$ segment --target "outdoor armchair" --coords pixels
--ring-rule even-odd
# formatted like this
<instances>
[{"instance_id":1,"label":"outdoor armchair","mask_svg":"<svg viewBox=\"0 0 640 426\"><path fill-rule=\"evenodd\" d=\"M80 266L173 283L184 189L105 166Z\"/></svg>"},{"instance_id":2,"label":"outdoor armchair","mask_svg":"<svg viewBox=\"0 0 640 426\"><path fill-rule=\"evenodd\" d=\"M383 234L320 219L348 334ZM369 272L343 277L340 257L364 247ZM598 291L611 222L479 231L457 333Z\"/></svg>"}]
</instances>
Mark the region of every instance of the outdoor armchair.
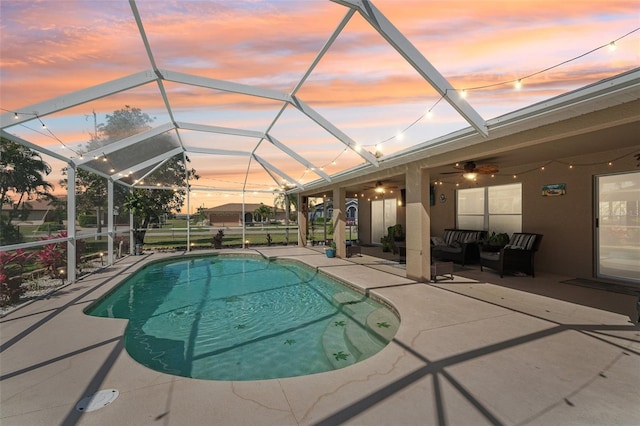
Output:
<instances>
[{"instance_id":1,"label":"outdoor armchair","mask_svg":"<svg viewBox=\"0 0 640 426\"><path fill-rule=\"evenodd\" d=\"M535 276L534 263L535 254L538 250L543 236L542 234L528 233L514 233L511 238L508 244L498 250L492 250L488 247L484 246L480 246L480 263L481 271L486 267L499 271L501 278L506 271L530 274L533 278Z\"/></svg>"}]
</instances>

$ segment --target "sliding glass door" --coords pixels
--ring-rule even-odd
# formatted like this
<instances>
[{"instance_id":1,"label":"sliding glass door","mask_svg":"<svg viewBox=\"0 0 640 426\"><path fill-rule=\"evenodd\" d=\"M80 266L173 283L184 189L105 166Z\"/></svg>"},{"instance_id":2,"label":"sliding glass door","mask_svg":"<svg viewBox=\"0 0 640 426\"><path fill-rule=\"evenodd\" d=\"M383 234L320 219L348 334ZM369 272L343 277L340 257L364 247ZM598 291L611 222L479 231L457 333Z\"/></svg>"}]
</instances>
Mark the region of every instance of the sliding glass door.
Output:
<instances>
[{"instance_id":1,"label":"sliding glass door","mask_svg":"<svg viewBox=\"0 0 640 426\"><path fill-rule=\"evenodd\" d=\"M601 278L611 278L640 284L640 172L631 172L619 174L596 176L596 257L597 276Z\"/></svg>"}]
</instances>

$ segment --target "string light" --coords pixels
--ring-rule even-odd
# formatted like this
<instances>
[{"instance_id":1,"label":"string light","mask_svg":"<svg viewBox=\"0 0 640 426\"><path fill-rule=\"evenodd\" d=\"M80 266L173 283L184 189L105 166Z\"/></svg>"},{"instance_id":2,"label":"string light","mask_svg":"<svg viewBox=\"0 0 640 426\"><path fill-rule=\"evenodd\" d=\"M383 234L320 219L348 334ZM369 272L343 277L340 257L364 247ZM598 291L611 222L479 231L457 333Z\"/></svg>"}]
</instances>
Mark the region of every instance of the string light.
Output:
<instances>
[{"instance_id":1,"label":"string light","mask_svg":"<svg viewBox=\"0 0 640 426\"><path fill-rule=\"evenodd\" d=\"M607 161L584 163L567 162L560 160L552 160L548 161L541 166L537 166L533 168L517 172L511 175L514 179L523 175L538 171L539 172L545 171L546 167L551 164L556 163L567 167L572 170L579 167L595 167L604 165L611 166L617 161L629 156L636 155L640 157L636 150L612 159ZM434 185L443 184L442 180L433 182ZM491 177L494 178L496 174L492 174ZM458 186L457 181L455 186Z\"/></svg>"},{"instance_id":2,"label":"string light","mask_svg":"<svg viewBox=\"0 0 640 426\"><path fill-rule=\"evenodd\" d=\"M533 73L511 80L479 86L470 87L459 89L453 89L459 94L460 98L466 98L469 91L485 89L505 85L513 85L516 91L522 88L524 80L549 71L576 60L607 47L611 51L615 51L617 47L616 42L640 30L639 27L606 44L597 47L577 56L554 65ZM443 95L439 97L435 104L416 120L409 125L403 130L395 135L369 146L374 146L383 144L395 139L400 140L408 130L425 117L431 119L433 114L433 109L447 96L450 89L446 89Z\"/></svg>"},{"instance_id":3,"label":"string light","mask_svg":"<svg viewBox=\"0 0 640 426\"><path fill-rule=\"evenodd\" d=\"M31 128L23 123L19 123L19 125L27 129L54 139L61 144L61 148L70 150L72 152L76 155L80 157L82 155L77 151L68 146L53 133L46 125L38 115L37 113L28 113L15 111L11 111L0 107L1 110L9 112L13 114L14 119L19 119L19 116L22 115L34 117L40 124L42 129L47 131L47 133L42 133L41 131Z\"/></svg>"},{"instance_id":4,"label":"string light","mask_svg":"<svg viewBox=\"0 0 640 426\"><path fill-rule=\"evenodd\" d=\"M612 41L597 47L579 55L574 57L538 71L516 79L507 81L462 89L463 90L477 90L509 84L513 84L519 80L521 81L549 71L582 58L588 55L604 48L608 48L612 51L616 49L616 42L625 38L636 32L640 31L640 27L639 27L632 30L618 38Z\"/></svg>"}]
</instances>

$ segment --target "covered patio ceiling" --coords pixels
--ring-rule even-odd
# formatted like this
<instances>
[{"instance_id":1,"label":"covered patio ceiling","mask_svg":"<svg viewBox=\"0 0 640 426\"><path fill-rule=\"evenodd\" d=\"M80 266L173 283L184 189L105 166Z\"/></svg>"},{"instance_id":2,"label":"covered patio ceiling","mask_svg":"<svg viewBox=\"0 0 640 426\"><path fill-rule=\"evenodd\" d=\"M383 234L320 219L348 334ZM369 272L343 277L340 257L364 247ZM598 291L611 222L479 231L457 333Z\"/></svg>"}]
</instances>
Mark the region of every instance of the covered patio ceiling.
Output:
<instances>
[{"instance_id":1,"label":"covered patio ceiling","mask_svg":"<svg viewBox=\"0 0 640 426\"><path fill-rule=\"evenodd\" d=\"M579 89L596 98L606 89L590 89L608 79L624 77L628 88L638 84L638 49L637 6L624 1L541 9L543 0L531 6L506 1L500 9L481 2L444 2L341 0L234 2L187 1L171 4L131 2L49 1L34 3L2 2L2 8L1 135L37 150L58 170L70 163L116 181L128 176L139 185L167 159L186 154L201 177L191 188L204 194L249 193L269 200L284 187L297 192L355 178L354 193L384 176L391 185L402 186L402 177L393 168L412 157L433 157L434 173L451 169L452 162L490 158L508 162L506 150L476 152L470 147L499 138L502 119L527 109ZM107 115L126 106L139 108L153 118L152 128L98 149L86 149Z\"/></svg>"}]
</instances>

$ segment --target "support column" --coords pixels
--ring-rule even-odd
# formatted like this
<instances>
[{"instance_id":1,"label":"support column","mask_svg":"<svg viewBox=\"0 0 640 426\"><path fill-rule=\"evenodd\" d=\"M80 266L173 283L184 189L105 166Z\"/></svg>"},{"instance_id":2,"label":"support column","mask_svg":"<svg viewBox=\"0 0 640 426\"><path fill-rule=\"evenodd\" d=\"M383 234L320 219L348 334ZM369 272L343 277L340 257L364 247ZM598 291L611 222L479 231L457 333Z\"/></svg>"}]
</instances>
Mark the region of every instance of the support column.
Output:
<instances>
[{"instance_id":1,"label":"support column","mask_svg":"<svg viewBox=\"0 0 640 426\"><path fill-rule=\"evenodd\" d=\"M430 220L429 187L430 178L429 171L414 164L409 164L406 174L406 225L407 230L406 237L406 248L407 252L406 265L407 278L422 282L428 282L430 278Z\"/></svg>"},{"instance_id":2,"label":"support column","mask_svg":"<svg viewBox=\"0 0 640 426\"><path fill-rule=\"evenodd\" d=\"M332 220L334 232L333 239L336 244L336 253L337 257L344 258L346 257L346 236L345 219L346 197L346 192L344 188L335 187L333 190L333 211Z\"/></svg>"},{"instance_id":3,"label":"support column","mask_svg":"<svg viewBox=\"0 0 640 426\"><path fill-rule=\"evenodd\" d=\"M284 197L285 201L285 245L289 245L289 236L290 216L290 198L289 200L290 195L286 192Z\"/></svg>"},{"instance_id":4,"label":"support column","mask_svg":"<svg viewBox=\"0 0 640 426\"><path fill-rule=\"evenodd\" d=\"M246 214L245 207L246 209L245 202L245 191L243 188L242 195L242 216L241 220L242 228L242 246L243 250L245 248L246 236Z\"/></svg>"},{"instance_id":5,"label":"support column","mask_svg":"<svg viewBox=\"0 0 640 426\"><path fill-rule=\"evenodd\" d=\"M302 196L298 193L298 207L297 211L298 223L298 246L306 247L307 243L308 216L308 199L306 196Z\"/></svg>"},{"instance_id":6,"label":"support column","mask_svg":"<svg viewBox=\"0 0 640 426\"><path fill-rule=\"evenodd\" d=\"M190 212L190 195L189 172L188 164L187 160L186 155L183 151L183 162L185 166L185 171L186 193L186 198L187 220L187 224L186 247L186 251L189 252L191 251L190 236L190 221L191 217Z\"/></svg>"},{"instance_id":7,"label":"support column","mask_svg":"<svg viewBox=\"0 0 640 426\"><path fill-rule=\"evenodd\" d=\"M76 255L76 232L75 217L76 213L75 178L76 172L75 165L70 162L67 167L67 234L69 238L67 242L67 278L68 282L76 282L76 266L77 262Z\"/></svg>"},{"instance_id":8,"label":"support column","mask_svg":"<svg viewBox=\"0 0 640 426\"><path fill-rule=\"evenodd\" d=\"M114 239L115 235L114 226L114 184L112 179L108 179L107 183L108 195L108 206L107 210L108 218L108 238L107 261L107 265L113 265L114 261Z\"/></svg>"},{"instance_id":9,"label":"support column","mask_svg":"<svg viewBox=\"0 0 640 426\"><path fill-rule=\"evenodd\" d=\"M131 210L129 212L129 222L130 222L129 226L130 232L129 231L130 236L129 243L129 254L134 256L135 250L134 228L134 216ZM129 192L133 192L133 188L129 188Z\"/></svg>"}]
</instances>

